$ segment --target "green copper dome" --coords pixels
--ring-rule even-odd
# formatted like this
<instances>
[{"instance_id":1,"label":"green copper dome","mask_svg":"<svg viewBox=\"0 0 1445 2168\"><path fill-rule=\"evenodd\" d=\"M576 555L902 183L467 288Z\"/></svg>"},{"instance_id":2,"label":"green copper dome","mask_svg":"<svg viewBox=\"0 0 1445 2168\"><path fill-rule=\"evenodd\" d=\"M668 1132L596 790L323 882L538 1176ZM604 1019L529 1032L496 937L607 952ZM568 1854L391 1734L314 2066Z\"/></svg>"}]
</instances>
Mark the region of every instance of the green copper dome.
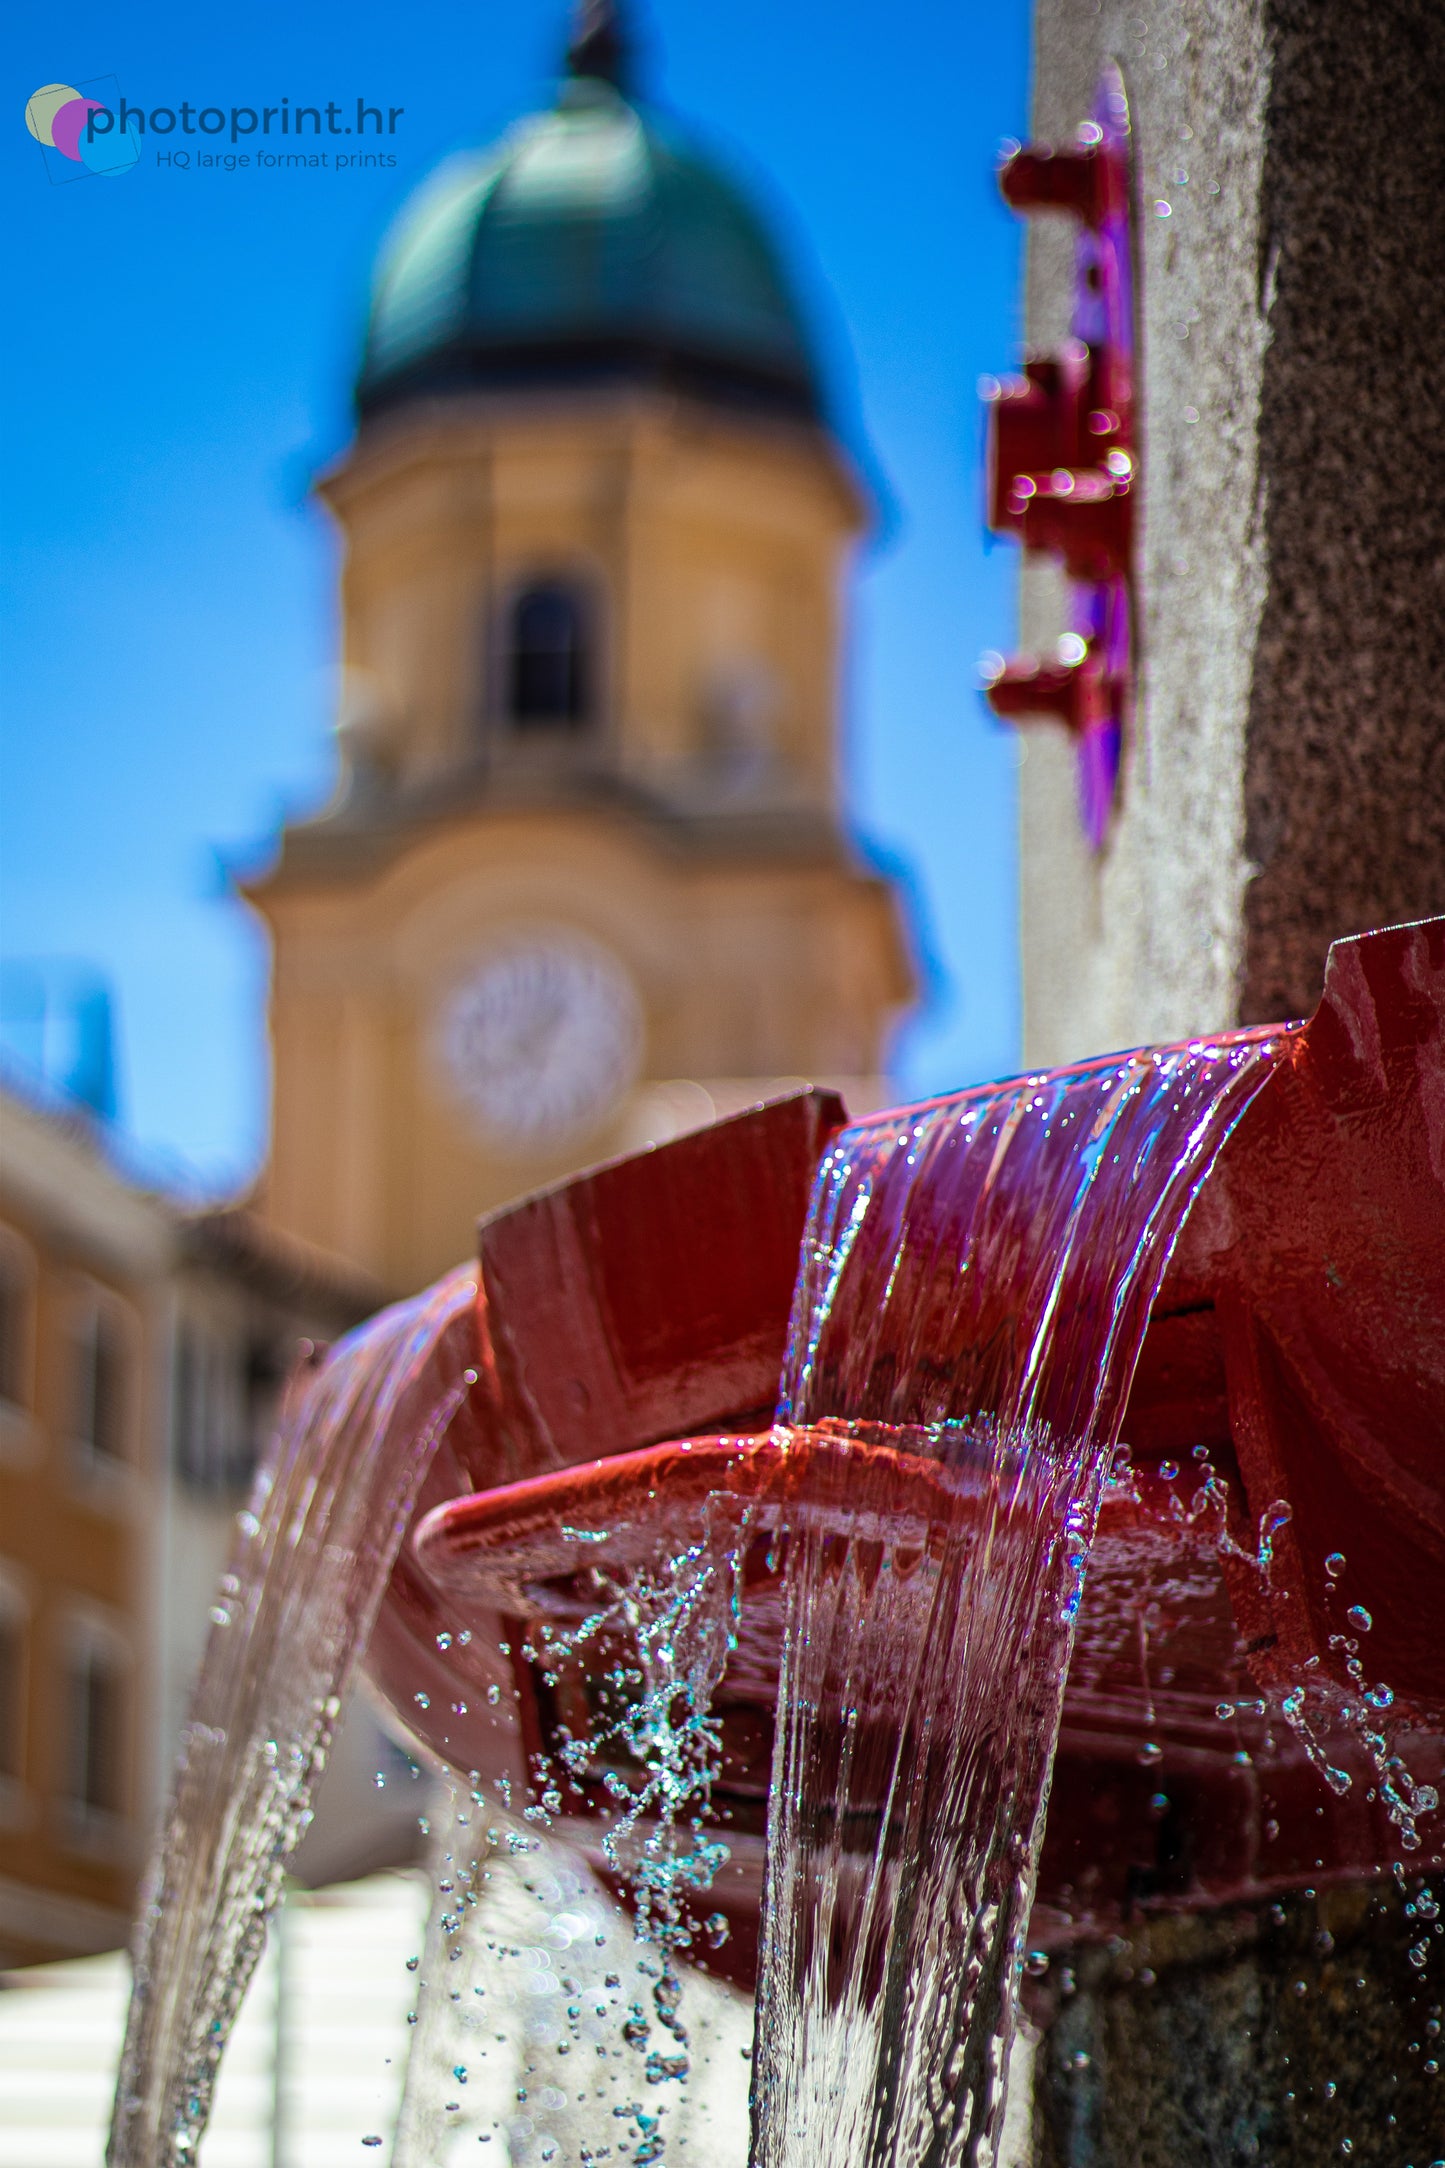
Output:
<instances>
[{"instance_id":1,"label":"green copper dome","mask_svg":"<svg viewBox=\"0 0 1445 2168\"><path fill-rule=\"evenodd\" d=\"M822 396L808 337L779 254L759 214L734 184L668 122L642 109L601 73L582 72L569 79L554 110L525 120L489 152L464 156L443 168L404 211L380 258L357 397L364 415L418 397L488 386L644 381L816 419Z\"/></svg>"}]
</instances>

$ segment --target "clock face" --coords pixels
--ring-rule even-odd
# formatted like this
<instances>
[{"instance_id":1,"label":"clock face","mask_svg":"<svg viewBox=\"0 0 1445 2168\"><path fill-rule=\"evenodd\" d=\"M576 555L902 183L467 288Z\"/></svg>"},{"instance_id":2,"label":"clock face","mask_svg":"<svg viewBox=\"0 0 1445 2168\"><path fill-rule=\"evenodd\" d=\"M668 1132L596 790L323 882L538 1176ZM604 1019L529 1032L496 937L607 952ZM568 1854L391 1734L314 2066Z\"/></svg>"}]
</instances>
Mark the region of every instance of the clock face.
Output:
<instances>
[{"instance_id":1,"label":"clock face","mask_svg":"<svg viewBox=\"0 0 1445 2168\"><path fill-rule=\"evenodd\" d=\"M437 1050L451 1088L491 1139L515 1147L549 1147L596 1125L616 1104L637 1076L642 1042L642 1010L634 985L620 962L601 945L568 931L519 935L493 951L446 997L438 1017Z\"/></svg>"}]
</instances>

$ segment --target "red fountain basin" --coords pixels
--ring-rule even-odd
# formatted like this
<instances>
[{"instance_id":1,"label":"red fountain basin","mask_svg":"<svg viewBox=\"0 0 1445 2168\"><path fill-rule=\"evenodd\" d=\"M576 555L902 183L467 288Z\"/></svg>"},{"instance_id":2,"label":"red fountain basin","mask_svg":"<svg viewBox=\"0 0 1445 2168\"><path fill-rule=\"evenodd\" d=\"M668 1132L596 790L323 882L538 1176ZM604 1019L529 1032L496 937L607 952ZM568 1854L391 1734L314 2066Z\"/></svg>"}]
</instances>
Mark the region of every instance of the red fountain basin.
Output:
<instances>
[{"instance_id":1,"label":"red fountain basin","mask_svg":"<svg viewBox=\"0 0 1445 2168\"><path fill-rule=\"evenodd\" d=\"M435 1585L470 1604L488 1604L526 1617L596 1608L588 1588L569 1584L646 1568L676 1547L728 1534L752 1544L813 1518L859 1542L886 1540L936 1556L973 1508L967 1491L933 1458L824 1429L674 1441L448 1502L430 1511L413 1538L418 1560ZM867 1464L866 1500L860 1496L859 1472Z\"/></svg>"},{"instance_id":2,"label":"red fountain basin","mask_svg":"<svg viewBox=\"0 0 1445 2168\"><path fill-rule=\"evenodd\" d=\"M1350 1606L1373 1621L1354 1644L1407 1720L1399 1744L1437 1746L1445 1704L1445 919L1336 944L1321 1006L1251 1105L1208 1176L1155 1301L1123 1428L1131 1472L1106 1490L1065 1704L1035 1920L1040 1939L1108 1928L1140 1907L1217 1903L1336 1875L1376 1872L1399 1848L1366 1772L1336 1797L1263 1703L1311 1671L1346 1686ZM763 1430L780 1370L812 1170L844 1116L836 1099L805 1093L579 1178L482 1223L477 1390L439 1453L372 1642L371 1672L415 1734L450 1766L523 1784L561 1721L554 1696L521 1652L528 1618L577 1614L599 1569L614 1573L751 1509L739 1648L719 1691L725 1757L715 1797L735 1855L716 1896L738 1925L720 1968L746 1979L752 1959L780 1618L775 1502L847 1513L860 1447L816 1432L783 1443ZM957 1520L926 1457L894 1453L894 1506L924 1528ZM1228 1501L1224 1517L1198 1500L1201 1453ZM599 1798L583 1787L571 1832L586 1841ZM1255 1563L1262 1522L1274 1528L1268 1582ZM499 1714L479 1689L508 1688Z\"/></svg>"}]
</instances>

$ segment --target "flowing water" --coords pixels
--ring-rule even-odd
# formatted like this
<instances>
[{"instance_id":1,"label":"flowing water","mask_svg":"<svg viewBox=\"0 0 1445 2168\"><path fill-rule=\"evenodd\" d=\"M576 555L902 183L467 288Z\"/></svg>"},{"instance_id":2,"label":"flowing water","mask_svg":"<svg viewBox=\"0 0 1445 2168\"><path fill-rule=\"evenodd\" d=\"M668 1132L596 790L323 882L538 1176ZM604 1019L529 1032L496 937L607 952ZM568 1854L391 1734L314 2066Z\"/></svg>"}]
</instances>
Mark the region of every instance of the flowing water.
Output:
<instances>
[{"instance_id":1,"label":"flowing water","mask_svg":"<svg viewBox=\"0 0 1445 2168\"><path fill-rule=\"evenodd\" d=\"M372 1322L336 1349L308 1386L299 1382L240 1524L183 1740L167 1826L141 1901L132 1999L107 2158L111 2168L164 2168L196 2158L222 2052L262 1948L288 1856L303 1834L332 1733L435 1446L474 1378L476 1278L464 1270Z\"/></svg>"},{"instance_id":2,"label":"flowing water","mask_svg":"<svg viewBox=\"0 0 1445 2168\"><path fill-rule=\"evenodd\" d=\"M993 1087L858 1125L836 1140L816 1181L777 1415L754 1494L710 1500L697 1538L614 1574L598 1559L581 1609L532 1619L525 1656L551 1715L528 1802L471 1770L442 1831L397 2163L416 2168L500 2139L513 2161L715 2161L725 2118L707 2099L737 2093L739 1998L689 1971L731 1931L707 1891L732 1846L734 1875L761 1828L719 1831L711 1800L727 1725L783 1648L771 1777L751 2099L753 2168L954 2168L999 2161L1010 2043L1067 1675L1095 1524L1151 1303L1194 1191L1289 1037L1254 1033ZM344 1342L295 1399L241 1526L188 1727L171 1817L145 1903L109 2159L113 2168L163 2168L196 2157L225 2041L435 1446L474 1381L473 1275L461 1272ZM1370 1768L1413 1810L1433 1803L1392 1760L1369 1703ZM1280 1713L1332 1781L1317 1715L1304 1697ZM553 1840L589 1845L591 1870Z\"/></svg>"},{"instance_id":3,"label":"flowing water","mask_svg":"<svg viewBox=\"0 0 1445 2168\"><path fill-rule=\"evenodd\" d=\"M571 1626L538 1620L524 1651L548 1691L562 1694L552 1754L538 1757L529 1820L549 1827L573 1798L585 1804L589 1784L606 1797L593 1808L600 1822L603 1872L628 1895L649 1990L626 2006L619 2035L632 2052L632 2081L654 2089L689 2080L693 2072L690 2033L683 2011L685 1962L710 1935L698 1912L730 1850L711 1826L712 1789L721 1762L721 1727L712 1703L736 1640L740 1575L748 1518L718 1500L696 1541L678 1548L662 1544L656 1559L621 1576L593 1573L594 1603L584 1618ZM660 2159L659 2111L635 2112L636 2161ZM712 1940L727 1927L716 1914Z\"/></svg>"},{"instance_id":4,"label":"flowing water","mask_svg":"<svg viewBox=\"0 0 1445 2168\"><path fill-rule=\"evenodd\" d=\"M671 2015L688 2033L689 2080L660 2087L648 2083L633 2039L651 2011L660 1971L655 1947L637 1938L632 1919L570 1848L542 1837L472 1789L458 1785L433 1813L432 1881L439 1897L414 1967L415 2018L393 2168L438 2168L461 2161L503 2162L510 2168L559 2168L579 2161L648 2163L668 2149L703 2168L721 2159L742 2162L747 2144L745 2070L753 2019L749 1999L690 1970Z\"/></svg>"},{"instance_id":5,"label":"flowing water","mask_svg":"<svg viewBox=\"0 0 1445 2168\"><path fill-rule=\"evenodd\" d=\"M757 2168L950 2164L994 2157L1002 2125L1009 2042L1074 1627L1099 1500L1154 1294L1195 1188L1279 1050L1279 1039L1253 1033L1225 1043L1129 1056L884 1117L843 1133L823 1166L815 1192L778 1415L784 1427L849 1443L847 1498L795 1516L786 1574L786 1627L770 1809L753 2108Z\"/></svg>"}]
</instances>

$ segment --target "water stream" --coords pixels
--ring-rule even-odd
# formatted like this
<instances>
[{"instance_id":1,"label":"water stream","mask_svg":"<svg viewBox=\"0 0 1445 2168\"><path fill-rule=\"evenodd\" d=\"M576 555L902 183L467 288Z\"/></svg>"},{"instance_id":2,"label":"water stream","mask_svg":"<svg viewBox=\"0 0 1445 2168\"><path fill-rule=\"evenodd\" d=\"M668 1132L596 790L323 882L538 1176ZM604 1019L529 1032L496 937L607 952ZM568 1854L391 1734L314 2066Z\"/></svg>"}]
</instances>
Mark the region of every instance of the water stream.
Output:
<instances>
[{"instance_id":1,"label":"water stream","mask_svg":"<svg viewBox=\"0 0 1445 2168\"><path fill-rule=\"evenodd\" d=\"M779 1408L781 1424L847 1438L852 1470L845 1500L798 1518L787 1563L784 1656L771 1794L753 2109L757 2168L947 2164L992 2158L1002 2128L1009 2044L1071 1645L1099 1499L1155 1292L1195 1188L1278 1052L1279 1039L1257 1034L1207 1046L1138 1054L881 1118L844 1133L825 1162L815 1192Z\"/></svg>"},{"instance_id":2,"label":"water stream","mask_svg":"<svg viewBox=\"0 0 1445 2168\"><path fill-rule=\"evenodd\" d=\"M260 1955L288 1858L303 1835L334 1728L437 1442L474 1378L476 1273L462 1270L358 1331L292 1388L281 1426L264 1462L214 1607L207 1649L187 1722L165 1831L142 1897L134 1956L134 1984L107 2158L110 2168L166 2168L196 2159L226 2041Z\"/></svg>"},{"instance_id":3,"label":"water stream","mask_svg":"<svg viewBox=\"0 0 1445 2168\"><path fill-rule=\"evenodd\" d=\"M992 1087L858 1124L835 1141L815 1186L765 1484L745 1503L719 1497L699 1540L618 1577L598 1567L590 1610L528 1627L533 1671L561 1713L528 1803L475 1770L456 1793L443 1850L398 2161L422 2161L505 2132L514 2158L662 2160L708 2125L684 2098L699 2069L687 1965L725 1915L708 1916L710 1878L728 1857L707 1798L722 1753L715 1690L757 1659L757 1635L783 1644L767 1830L751 2100L753 2168L972 2168L999 2160L1011 2039L1067 1675L1095 1525L1151 1305L1190 1203L1222 1141L1289 1044L1289 1034L1249 1033ZM343 1343L294 1401L246 1515L222 1592L140 1928L135 1987L109 2155L111 2168L162 2168L196 2158L220 2057L434 1447L474 1380L473 1275L460 1272ZM562 1934L574 1940L558 2037L496 2025L509 1975ZM460 2089L483 2050L526 2082L505 2114ZM564 1845L586 1786L607 1831L590 1875ZM590 2089L536 2074L574 2052L596 2060ZM603 1881L626 1893L642 1939L623 1952L627 1932Z\"/></svg>"}]
</instances>

